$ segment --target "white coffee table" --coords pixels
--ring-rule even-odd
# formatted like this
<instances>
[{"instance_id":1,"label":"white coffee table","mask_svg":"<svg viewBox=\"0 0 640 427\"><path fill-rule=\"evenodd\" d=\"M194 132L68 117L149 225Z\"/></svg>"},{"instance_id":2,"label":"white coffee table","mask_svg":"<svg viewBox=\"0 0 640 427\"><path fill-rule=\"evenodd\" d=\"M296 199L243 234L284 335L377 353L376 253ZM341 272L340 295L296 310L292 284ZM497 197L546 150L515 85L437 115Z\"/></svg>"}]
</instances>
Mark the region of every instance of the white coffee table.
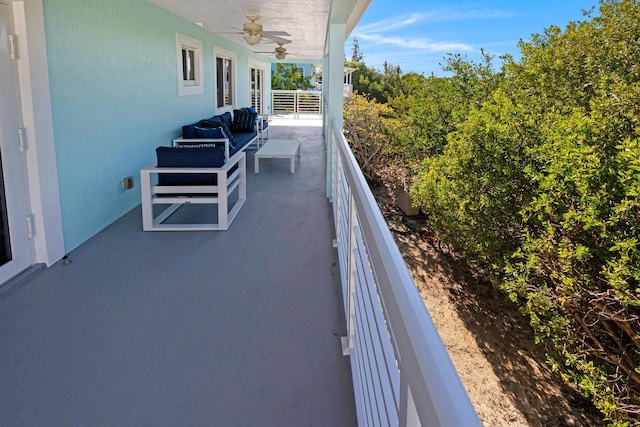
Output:
<instances>
[{"instance_id":1,"label":"white coffee table","mask_svg":"<svg viewBox=\"0 0 640 427\"><path fill-rule=\"evenodd\" d=\"M295 164L296 158L299 154L300 142L296 140L276 140L270 139L254 154L255 173L259 173L259 159L270 158L281 158L290 159L291 165L291 173L295 173Z\"/></svg>"}]
</instances>

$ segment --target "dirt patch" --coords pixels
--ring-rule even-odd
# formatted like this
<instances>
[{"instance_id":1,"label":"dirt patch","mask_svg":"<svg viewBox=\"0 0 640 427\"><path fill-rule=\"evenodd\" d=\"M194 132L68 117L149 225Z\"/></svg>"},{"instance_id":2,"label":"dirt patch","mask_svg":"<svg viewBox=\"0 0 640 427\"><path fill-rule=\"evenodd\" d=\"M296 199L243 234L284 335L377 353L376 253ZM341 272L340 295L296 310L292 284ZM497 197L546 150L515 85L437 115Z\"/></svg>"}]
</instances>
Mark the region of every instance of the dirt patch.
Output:
<instances>
[{"instance_id":1,"label":"dirt patch","mask_svg":"<svg viewBox=\"0 0 640 427\"><path fill-rule=\"evenodd\" d=\"M515 305L483 278L482 272L471 267L449 250L438 245L425 225L425 217L406 217L395 205L392 193L385 188L373 188L373 192L410 270L415 282L479 416L485 426L529 426L542 427L565 426L595 426L606 425L596 409L570 385L563 384L560 378L552 373L546 364L543 347L535 345L532 330L526 318L519 313Z\"/></svg>"}]
</instances>

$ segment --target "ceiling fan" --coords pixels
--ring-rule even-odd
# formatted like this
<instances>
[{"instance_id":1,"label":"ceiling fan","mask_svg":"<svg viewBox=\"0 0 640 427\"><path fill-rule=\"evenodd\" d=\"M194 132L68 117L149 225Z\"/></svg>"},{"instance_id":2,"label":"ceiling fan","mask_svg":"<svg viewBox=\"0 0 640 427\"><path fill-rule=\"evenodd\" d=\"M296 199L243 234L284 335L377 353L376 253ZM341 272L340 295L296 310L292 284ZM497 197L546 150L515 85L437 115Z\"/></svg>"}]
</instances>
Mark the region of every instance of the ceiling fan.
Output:
<instances>
[{"instance_id":1,"label":"ceiling fan","mask_svg":"<svg viewBox=\"0 0 640 427\"><path fill-rule=\"evenodd\" d=\"M273 55L278 59L285 59L287 55L301 56L305 56L304 55L288 52L287 51L285 47L283 45L286 43L278 42L277 41L278 46L273 51L269 51L255 52L254 53L268 54L272 54ZM287 41L288 44L291 41Z\"/></svg>"},{"instance_id":2,"label":"ceiling fan","mask_svg":"<svg viewBox=\"0 0 640 427\"><path fill-rule=\"evenodd\" d=\"M243 24L242 32L237 34L242 34L246 43L250 45L257 45L263 38L281 44L290 43L291 41L283 38L280 36L290 36L290 34L284 31L263 31L263 26L256 22L261 16L257 14L247 14L246 16L249 22Z\"/></svg>"}]
</instances>

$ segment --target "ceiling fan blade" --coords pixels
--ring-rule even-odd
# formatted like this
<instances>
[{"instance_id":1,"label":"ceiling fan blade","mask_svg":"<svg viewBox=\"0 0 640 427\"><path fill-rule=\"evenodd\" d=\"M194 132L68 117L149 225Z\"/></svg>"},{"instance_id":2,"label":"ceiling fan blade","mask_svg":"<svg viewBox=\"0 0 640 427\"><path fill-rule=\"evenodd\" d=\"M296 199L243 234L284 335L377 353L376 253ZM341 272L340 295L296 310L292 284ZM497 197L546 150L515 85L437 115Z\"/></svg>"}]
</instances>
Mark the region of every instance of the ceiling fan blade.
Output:
<instances>
[{"instance_id":1,"label":"ceiling fan blade","mask_svg":"<svg viewBox=\"0 0 640 427\"><path fill-rule=\"evenodd\" d=\"M290 43L293 41L286 39L280 37L267 34L261 33L262 37L266 39L268 39L275 42L279 44L285 44Z\"/></svg>"},{"instance_id":2,"label":"ceiling fan blade","mask_svg":"<svg viewBox=\"0 0 640 427\"><path fill-rule=\"evenodd\" d=\"M285 31L262 31L259 33L263 36L290 36L290 34Z\"/></svg>"}]
</instances>

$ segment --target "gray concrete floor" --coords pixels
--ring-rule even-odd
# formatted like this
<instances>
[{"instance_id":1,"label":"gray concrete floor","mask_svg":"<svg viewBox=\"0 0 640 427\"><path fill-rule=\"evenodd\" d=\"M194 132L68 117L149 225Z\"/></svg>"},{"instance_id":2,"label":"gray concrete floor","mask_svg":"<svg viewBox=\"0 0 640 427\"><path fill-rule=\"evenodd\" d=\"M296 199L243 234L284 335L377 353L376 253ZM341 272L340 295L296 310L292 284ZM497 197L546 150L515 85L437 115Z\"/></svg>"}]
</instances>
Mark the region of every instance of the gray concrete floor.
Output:
<instances>
[{"instance_id":1,"label":"gray concrete floor","mask_svg":"<svg viewBox=\"0 0 640 427\"><path fill-rule=\"evenodd\" d=\"M270 130L270 138L301 140L301 156L294 174L290 174L288 160L261 160L259 175L253 174L253 154L249 151L247 203L227 232L142 232L139 206L70 254L71 264L56 263L0 297L0 426L348 426L356 424L349 359L341 355L340 337L346 334L336 254L332 246L332 218L324 187L325 154L320 127L274 126Z\"/></svg>"}]
</instances>

